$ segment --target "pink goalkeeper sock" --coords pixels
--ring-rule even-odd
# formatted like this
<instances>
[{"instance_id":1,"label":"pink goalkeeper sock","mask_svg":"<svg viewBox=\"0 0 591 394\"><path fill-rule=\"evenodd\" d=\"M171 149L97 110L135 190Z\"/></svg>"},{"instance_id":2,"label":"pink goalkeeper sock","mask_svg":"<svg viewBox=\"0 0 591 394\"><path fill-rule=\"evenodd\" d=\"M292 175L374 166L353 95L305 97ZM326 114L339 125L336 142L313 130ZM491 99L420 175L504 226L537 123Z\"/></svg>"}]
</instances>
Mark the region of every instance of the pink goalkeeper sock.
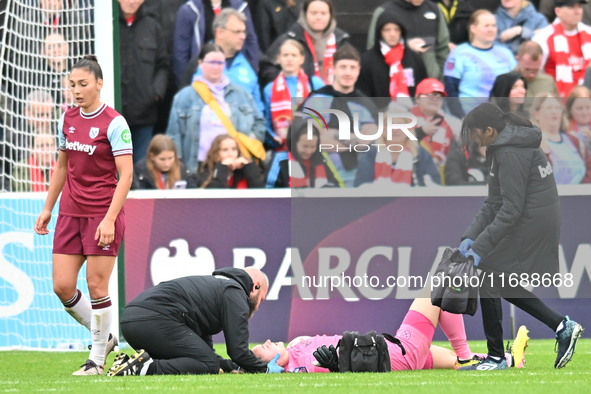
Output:
<instances>
[{"instance_id":1,"label":"pink goalkeeper sock","mask_svg":"<svg viewBox=\"0 0 591 394\"><path fill-rule=\"evenodd\" d=\"M467 341L463 319L463 315L448 313L450 312L441 311L439 317L439 324L445 334L448 338L457 356L461 359L469 359L473 356Z\"/></svg>"}]
</instances>

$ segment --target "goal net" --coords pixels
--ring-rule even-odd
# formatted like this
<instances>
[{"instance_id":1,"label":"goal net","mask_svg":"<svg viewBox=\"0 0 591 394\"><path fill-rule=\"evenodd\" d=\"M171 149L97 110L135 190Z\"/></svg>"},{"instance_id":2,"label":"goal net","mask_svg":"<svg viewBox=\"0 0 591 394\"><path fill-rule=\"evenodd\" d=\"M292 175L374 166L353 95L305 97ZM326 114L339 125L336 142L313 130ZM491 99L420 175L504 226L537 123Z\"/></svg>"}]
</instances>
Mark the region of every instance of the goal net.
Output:
<instances>
[{"instance_id":1,"label":"goal net","mask_svg":"<svg viewBox=\"0 0 591 394\"><path fill-rule=\"evenodd\" d=\"M60 115L69 108L75 105L69 92L67 78L71 66L85 54L96 54L107 75L112 75L112 1L94 0L1 0L0 5L0 161L0 187L4 193L0 194L0 348L46 348L65 347L80 348L88 344L90 337L87 330L74 321L64 310L53 290L52 279L52 244L59 202L55 207L47 236L34 235L34 223L43 206L58 150L57 125ZM84 267L78 278L78 288L87 293ZM97 43L94 32L99 32L107 46ZM112 97L102 99L112 106ZM112 79L104 81L111 84L108 90L112 92ZM97 48L102 48L103 53L97 53Z\"/></svg>"}]
</instances>

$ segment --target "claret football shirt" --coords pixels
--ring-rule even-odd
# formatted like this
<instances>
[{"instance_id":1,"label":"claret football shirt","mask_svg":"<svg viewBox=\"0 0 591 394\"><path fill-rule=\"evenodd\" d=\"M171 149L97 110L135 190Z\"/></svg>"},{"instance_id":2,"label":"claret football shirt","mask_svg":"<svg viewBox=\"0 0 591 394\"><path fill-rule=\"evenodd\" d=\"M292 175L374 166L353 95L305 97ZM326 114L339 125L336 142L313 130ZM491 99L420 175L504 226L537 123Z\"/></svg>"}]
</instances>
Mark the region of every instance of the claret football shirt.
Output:
<instances>
[{"instance_id":1,"label":"claret football shirt","mask_svg":"<svg viewBox=\"0 0 591 394\"><path fill-rule=\"evenodd\" d=\"M97 110L89 114L84 113L81 108L76 107L68 110L60 118L58 126L60 149L68 154L68 160L66 182L61 196L59 214L64 216L85 217L95 217L105 215L111 203L117 183L117 170L115 162L115 156L132 155L132 144L131 133L125 119L113 109L103 103Z\"/></svg>"}]
</instances>

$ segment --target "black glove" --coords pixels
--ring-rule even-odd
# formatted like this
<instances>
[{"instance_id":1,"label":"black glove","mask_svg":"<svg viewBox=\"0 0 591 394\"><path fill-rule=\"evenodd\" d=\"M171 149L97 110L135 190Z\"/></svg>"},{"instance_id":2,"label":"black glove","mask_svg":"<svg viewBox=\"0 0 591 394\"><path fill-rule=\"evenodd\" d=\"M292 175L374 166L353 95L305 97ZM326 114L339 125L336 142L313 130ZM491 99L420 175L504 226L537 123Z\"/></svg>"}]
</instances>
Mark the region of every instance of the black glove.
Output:
<instances>
[{"instance_id":1,"label":"black glove","mask_svg":"<svg viewBox=\"0 0 591 394\"><path fill-rule=\"evenodd\" d=\"M321 347L317 348L318 349L312 353L318 362L319 366L330 370L330 372L339 372L337 351L333 345L331 345L327 348L325 344Z\"/></svg>"}]
</instances>

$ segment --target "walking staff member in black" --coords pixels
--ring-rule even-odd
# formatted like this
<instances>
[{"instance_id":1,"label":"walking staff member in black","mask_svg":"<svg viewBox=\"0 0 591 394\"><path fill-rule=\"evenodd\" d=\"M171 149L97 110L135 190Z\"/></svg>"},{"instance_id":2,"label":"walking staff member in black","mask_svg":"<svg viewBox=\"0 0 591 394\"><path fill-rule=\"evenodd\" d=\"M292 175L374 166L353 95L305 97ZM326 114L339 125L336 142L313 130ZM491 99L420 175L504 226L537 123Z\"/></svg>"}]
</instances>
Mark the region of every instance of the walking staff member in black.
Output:
<instances>
[{"instance_id":1,"label":"walking staff member in black","mask_svg":"<svg viewBox=\"0 0 591 394\"><path fill-rule=\"evenodd\" d=\"M558 347L555 368L562 368L571 360L577 341L583 330L581 325L561 315L549 307L536 296L521 286L511 287L508 282L508 276L513 273L528 275L530 280L536 277L553 277L558 271L558 251L560 234L561 212L556 184L548 158L540 147L542 136L540 129L516 113L505 113L492 103L484 103L470 112L464 119L461 134L462 146L467 147L472 140L487 148L486 155L490 174L488 196L479 212L462 237L460 251L467 257L473 257L475 265L486 273L480 292L483 322L488 348L488 357L477 364L459 368L461 370L494 370L507 369L503 346L502 315L501 297L534 317L556 332ZM503 286L501 274L505 280Z\"/></svg>"},{"instance_id":2,"label":"walking staff member in black","mask_svg":"<svg viewBox=\"0 0 591 394\"><path fill-rule=\"evenodd\" d=\"M124 353L119 354L107 375L112 376L145 375L206 374L218 374L221 370L228 372L239 370L247 372L282 372L283 368L276 366L279 355L267 364L256 358L249 348L249 338L248 321L267 294L268 284L265 275L256 268L249 267L245 269L225 268L215 271L209 276L189 276L165 282L143 292L126 306L121 319L121 331L130 346L139 351L130 358ZM212 336L223 331L230 360L224 359L214 352Z\"/></svg>"}]
</instances>

